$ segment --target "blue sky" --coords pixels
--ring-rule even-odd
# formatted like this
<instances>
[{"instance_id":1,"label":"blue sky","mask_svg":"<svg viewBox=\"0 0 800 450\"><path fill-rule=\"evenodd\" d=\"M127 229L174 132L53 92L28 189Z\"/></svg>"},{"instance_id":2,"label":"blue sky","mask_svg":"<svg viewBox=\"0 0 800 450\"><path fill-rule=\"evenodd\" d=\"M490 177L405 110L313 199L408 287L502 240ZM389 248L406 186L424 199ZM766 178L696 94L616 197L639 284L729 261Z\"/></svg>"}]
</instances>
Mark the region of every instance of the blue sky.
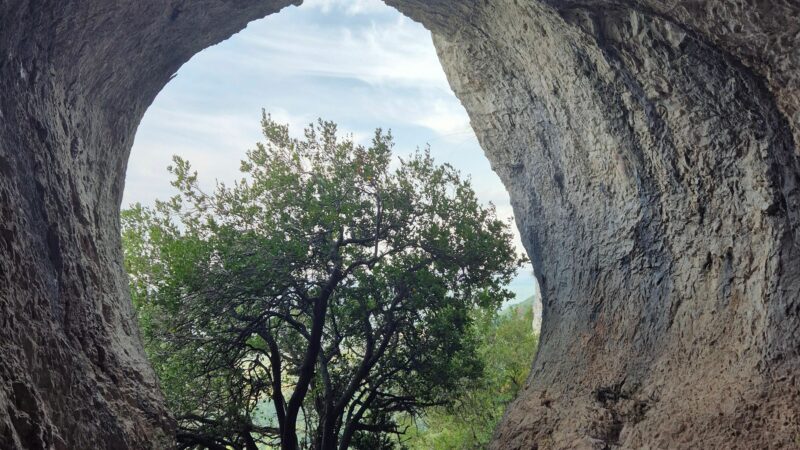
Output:
<instances>
[{"instance_id":1,"label":"blue sky","mask_svg":"<svg viewBox=\"0 0 800 450\"><path fill-rule=\"evenodd\" d=\"M471 178L481 201L494 203L501 217L513 216L506 191L487 161L470 127L467 114L451 90L439 62L428 31L378 0L306 0L302 7L289 7L280 13L255 22L229 40L201 52L179 70L176 78L161 92L139 126L128 168L123 207L137 201L147 205L174 194L166 168L175 153L189 160L199 173L201 184L211 187L216 180L227 181L238 178L239 162L261 137L259 124L262 108L297 132L318 117L333 121L358 141L366 142L376 127L393 130L397 154L404 155L429 143L435 160L452 164ZM525 267L511 286L521 299L533 294L535 287L530 267Z\"/></svg>"}]
</instances>

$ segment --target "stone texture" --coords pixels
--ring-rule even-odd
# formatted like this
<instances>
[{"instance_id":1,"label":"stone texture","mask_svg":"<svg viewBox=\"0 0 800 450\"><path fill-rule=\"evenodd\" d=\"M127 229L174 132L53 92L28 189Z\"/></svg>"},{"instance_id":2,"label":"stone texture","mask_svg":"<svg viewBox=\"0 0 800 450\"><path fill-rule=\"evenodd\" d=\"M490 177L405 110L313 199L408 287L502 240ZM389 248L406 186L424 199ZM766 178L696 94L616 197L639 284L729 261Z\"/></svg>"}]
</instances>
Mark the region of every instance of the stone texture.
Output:
<instances>
[{"instance_id":1,"label":"stone texture","mask_svg":"<svg viewBox=\"0 0 800 450\"><path fill-rule=\"evenodd\" d=\"M181 65L196 52L231 35L253 19L270 14L291 1L153 0L0 0L0 449L142 449L171 447L172 424L144 354L133 316L121 259L118 212L123 188L126 162L137 125L148 105Z\"/></svg>"},{"instance_id":2,"label":"stone texture","mask_svg":"<svg viewBox=\"0 0 800 450\"><path fill-rule=\"evenodd\" d=\"M495 449L714 448L800 448L800 355L800 166L797 149L800 6L797 2L610 2L586 1L510 2L481 2L469 20L473 26L435 40L452 86L467 108L485 152L510 192L520 230L541 282L544 299L544 323L540 347L528 385L509 410L496 435Z\"/></svg>"},{"instance_id":3,"label":"stone texture","mask_svg":"<svg viewBox=\"0 0 800 450\"><path fill-rule=\"evenodd\" d=\"M467 109L485 152L510 192L520 229L541 281L545 316L539 353L527 388L511 407L497 433L496 449L647 448L800 448L800 354L800 167L797 144L800 134L800 5L796 0L696 0L386 0L431 30L452 87ZM0 419L0 449L167 448L172 424L139 343L121 264L118 216L126 160L137 124L156 94L191 55L241 29L246 23L297 1L277 0L0 0Z\"/></svg>"}]
</instances>

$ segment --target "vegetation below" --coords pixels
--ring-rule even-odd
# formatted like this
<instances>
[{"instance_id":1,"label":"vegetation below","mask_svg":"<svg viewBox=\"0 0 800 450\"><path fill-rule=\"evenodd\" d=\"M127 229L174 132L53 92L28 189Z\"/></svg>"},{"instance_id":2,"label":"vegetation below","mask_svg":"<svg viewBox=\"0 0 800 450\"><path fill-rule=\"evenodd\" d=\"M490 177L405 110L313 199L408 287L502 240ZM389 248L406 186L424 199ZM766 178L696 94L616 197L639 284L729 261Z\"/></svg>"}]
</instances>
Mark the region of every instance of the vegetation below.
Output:
<instances>
[{"instance_id":1,"label":"vegetation below","mask_svg":"<svg viewBox=\"0 0 800 450\"><path fill-rule=\"evenodd\" d=\"M514 400L526 381L538 344L538 335L532 331L533 312L531 306L532 298L506 308L497 313L485 313L475 322L479 343L478 353L484 367L483 375L476 380L471 380L448 405L428 408L418 423L412 425L404 437L406 447L415 450L474 450L485 449L490 441L497 425L510 402Z\"/></svg>"}]
</instances>

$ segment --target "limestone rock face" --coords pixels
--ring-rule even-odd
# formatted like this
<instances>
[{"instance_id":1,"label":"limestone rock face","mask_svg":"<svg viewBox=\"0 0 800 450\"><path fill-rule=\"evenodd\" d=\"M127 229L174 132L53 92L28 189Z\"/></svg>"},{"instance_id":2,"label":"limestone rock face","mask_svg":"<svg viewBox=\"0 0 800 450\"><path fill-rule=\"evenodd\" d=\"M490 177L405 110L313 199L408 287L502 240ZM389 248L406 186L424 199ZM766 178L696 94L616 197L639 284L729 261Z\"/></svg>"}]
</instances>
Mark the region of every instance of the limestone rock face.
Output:
<instances>
[{"instance_id":1,"label":"limestone rock face","mask_svg":"<svg viewBox=\"0 0 800 450\"><path fill-rule=\"evenodd\" d=\"M0 449L50 449L63 450L171 448L173 426L143 351L133 314L122 264L118 218L127 158L137 125L149 104L178 68L196 52L237 32L249 21L274 12L291 1L37 0L0 0Z\"/></svg>"},{"instance_id":2,"label":"limestone rock face","mask_svg":"<svg viewBox=\"0 0 800 450\"><path fill-rule=\"evenodd\" d=\"M560 1L538 2L477 2L468 26L434 39L454 90L465 105L485 152L510 192L518 225L542 285L544 317L540 348L528 385L507 413L496 435L495 449L718 448L799 448L800 440L800 165L798 161L800 45L800 2L670 1Z\"/></svg>"},{"instance_id":3,"label":"limestone rock face","mask_svg":"<svg viewBox=\"0 0 800 450\"><path fill-rule=\"evenodd\" d=\"M467 109L485 152L510 192L519 227L542 284L544 315L541 344L529 383L499 426L496 449L651 448L789 448L800 446L800 152L800 4L795 0L760 2L741 0L386 0L430 29L452 87ZM1 0L0 5L0 449L140 449L169 447L172 423L142 350L122 270L118 215L127 158L138 122L157 93L193 54L230 36L250 22L298 0Z\"/></svg>"}]
</instances>

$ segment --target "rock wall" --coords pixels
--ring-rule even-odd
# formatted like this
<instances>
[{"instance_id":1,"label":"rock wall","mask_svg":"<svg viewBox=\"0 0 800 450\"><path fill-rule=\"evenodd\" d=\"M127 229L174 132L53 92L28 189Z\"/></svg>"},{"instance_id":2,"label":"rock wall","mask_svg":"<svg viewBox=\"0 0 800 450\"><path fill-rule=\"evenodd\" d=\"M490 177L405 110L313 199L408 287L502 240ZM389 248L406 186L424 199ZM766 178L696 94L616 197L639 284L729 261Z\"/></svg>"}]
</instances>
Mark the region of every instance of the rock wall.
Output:
<instances>
[{"instance_id":1,"label":"rock wall","mask_svg":"<svg viewBox=\"0 0 800 450\"><path fill-rule=\"evenodd\" d=\"M386 0L430 29L452 87L467 108L484 150L510 191L519 226L541 281L545 316L539 353L527 388L511 407L497 433L496 449L647 448L783 448L800 447L800 354L800 161L800 5L797 1L713 0ZM139 342L121 263L118 216L126 162L137 124L156 94L191 55L241 29L246 23L298 0L1 0L0 5L0 389L0 449L167 448L172 425Z\"/></svg>"},{"instance_id":2,"label":"rock wall","mask_svg":"<svg viewBox=\"0 0 800 450\"><path fill-rule=\"evenodd\" d=\"M119 234L119 212L127 158L139 120L158 92L191 55L241 29L247 22L274 12L291 1L155 0L1 0L0 5L0 449L48 449L63 450L171 448L173 425L165 409L152 371L146 361L133 315L123 268Z\"/></svg>"},{"instance_id":3,"label":"rock wall","mask_svg":"<svg viewBox=\"0 0 800 450\"><path fill-rule=\"evenodd\" d=\"M718 448L800 448L800 191L798 73L800 66L800 2L672 1L560 1L538 2L481 2L470 19L471 26L435 40L453 88L466 107L485 152L509 190L523 238L542 285L545 318L540 347L528 385L509 410L496 435L495 449Z\"/></svg>"}]
</instances>

